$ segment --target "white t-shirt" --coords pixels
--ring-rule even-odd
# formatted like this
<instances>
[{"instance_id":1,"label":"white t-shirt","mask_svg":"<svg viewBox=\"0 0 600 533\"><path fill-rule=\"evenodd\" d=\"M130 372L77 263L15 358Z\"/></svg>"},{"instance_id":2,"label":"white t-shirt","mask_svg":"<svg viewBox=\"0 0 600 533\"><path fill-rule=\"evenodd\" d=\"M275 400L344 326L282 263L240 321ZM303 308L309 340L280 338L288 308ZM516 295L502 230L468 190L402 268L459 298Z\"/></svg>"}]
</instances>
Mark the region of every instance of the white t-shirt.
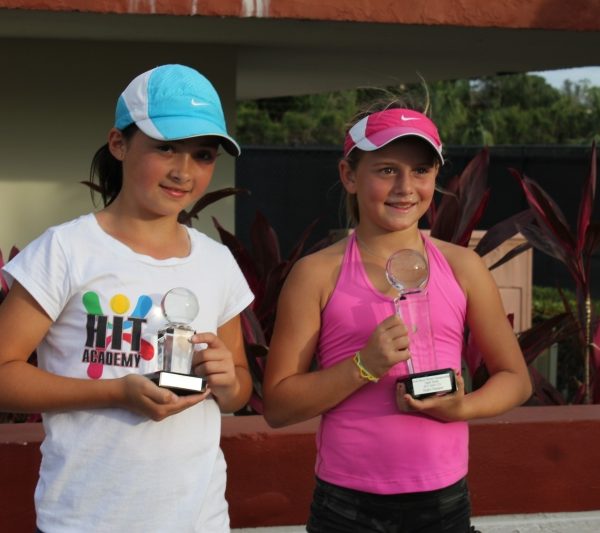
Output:
<instances>
[{"instance_id":1,"label":"white t-shirt","mask_svg":"<svg viewBox=\"0 0 600 533\"><path fill-rule=\"evenodd\" d=\"M228 248L190 228L191 253L188 257L159 260L138 254L103 231L92 213L49 229L24 249L4 268L8 274L26 288L54 322L37 351L39 367L58 375L88 379L118 378L132 372L145 374L156 369L156 331L165 324L159 305L163 295L172 288L184 287L195 293L201 309L191 325L197 332L213 332L248 306L254 297ZM225 465L219 446L221 413L214 399L208 399L159 423L119 408L43 413L46 437L41 447L43 457L35 496L38 527L46 533L117 532L229 532L226 503L224 499Z\"/></svg>"}]
</instances>

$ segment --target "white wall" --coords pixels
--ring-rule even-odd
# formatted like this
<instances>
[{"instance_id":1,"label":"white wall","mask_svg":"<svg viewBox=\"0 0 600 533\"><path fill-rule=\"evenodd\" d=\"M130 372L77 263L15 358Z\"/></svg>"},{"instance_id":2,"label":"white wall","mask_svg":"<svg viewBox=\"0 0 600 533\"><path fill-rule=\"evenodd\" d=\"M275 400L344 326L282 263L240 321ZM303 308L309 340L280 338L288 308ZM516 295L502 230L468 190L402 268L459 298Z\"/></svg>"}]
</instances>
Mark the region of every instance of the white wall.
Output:
<instances>
[{"instance_id":1,"label":"white wall","mask_svg":"<svg viewBox=\"0 0 600 533\"><path fill-rule=\"evenodd\" d=\"M146 43L0 39L0 249L6 258L12 244L21 248L51 225L65 221L94 209L88 188L78 182L88 179L90 163L94 153L106 140L107 133L113 123L115 103L120 93L131 79L141 72L163 63L183 63L198 69L212 81L220 95L224 106L230 132L234 132L235 92L235 49L231 47L210 47L200 44L162 44ZM216 237L210 216L214 216L231 232L234 228L234 198L228 198L203 211L196 227ZM219 160L211 190L234 185L234 159L224 153Z\"/></svg>"}]
</instances>

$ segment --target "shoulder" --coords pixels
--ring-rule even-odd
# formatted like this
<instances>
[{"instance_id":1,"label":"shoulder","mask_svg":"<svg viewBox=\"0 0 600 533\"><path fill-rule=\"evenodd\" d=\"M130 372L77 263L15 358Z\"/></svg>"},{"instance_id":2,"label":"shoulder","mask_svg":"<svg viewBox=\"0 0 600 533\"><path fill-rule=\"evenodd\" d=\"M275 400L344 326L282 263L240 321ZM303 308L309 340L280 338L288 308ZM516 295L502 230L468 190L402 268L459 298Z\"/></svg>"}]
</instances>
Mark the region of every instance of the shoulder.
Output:
<instances>
[{"instance_id":1,"label":"shoulder","mask_svg":"<svg viewBox=\"0 0 600 533\"><path fill-rule=\"evenodd\" d=\"M207 246L213 247L214 249L225 248L227 247L220 242L210 237L204 233L192 227L184 226L190 238L193 242Z\"/></svg>"},{"instance_id":2,"label":"shoulder","mask_svg":"<svg viewBox=\"0 0 600 533\"><path fill-rule=\"evenodd\" d=\"M470 288L478 281L482 278L492 278L487 267L481 257L471 249L434 238L429 239L445 258L462 288L468 293Z\"/></svg>"},{"instance_id":3,"label":"shoulder","mask_svg":"<svg viewBox=\"0 0 600 533\"><path fill-rule=\"evenodd\" d=\"M347 237L329 246L303 257L296 262L290 274L294 273L295 276L303 276L307 275L320 277L328 275L328 270L333 269L339 269L347 243Z\"/></svg>"},{"instance_id":4,"label":"shoulder","mask_svg":"<svg viewBox=\"0 0 600 533\"><path fill-rule=\"evenodd\" d=\"M305 256L297 261L292 268L286 282L288 290L310 294L318 298L322 309L324 306L335 286L339 273L343 257L347 244L347 237L327 247Z\"/></svg>"},{"instance_id":5,"label":"shoulder","mask_svg":"<svg viewBox=\"0 0 600 533\"><path fill-rule=\"evenodd\" d=\"M44 254L51 257L54 262L58 259L57 253L60 251L64 253L72 246L76 246L83 238L87 242L90 238L91 224L93 215L88 214L66 222L50 227L45 230L37 237L25 246L15 258L19 257L19 260L23 260L27 257L39 254Z\"/></svg>"},{"instance_id":6,"label":"shoulder","mask_svg":"<svg viewBox=\"0 0 600 533\"><path fill-rule=\"evenodd\" d=\"M37 238L28 245L24 251L29 249L33 253L44 253L51 254L53 261L58 260L53 254L61 253L68 257L73 258L82 257L86 254L81 253L82 249L91 250L97 249L104 245L103 233L99 230L99 226L93 214L89 213L63 223L49 227Z\"/></svg>"},{"instance_id":7,"label":"shoulder","mask_svg":"<svg viewBox=\"0 0 600 533\"><path fill-rule=\"evenodd\" d=\"M462 263L466 262L468 263L473 262L477 263L480 262L483 264L480 256L470 248L458 245L430 237L429 239L442 254L450 264L457 263L457 267Z\"/></svg>"},{"instance_id":8,"label":"shoulder","mask_svg":"<svg viewBox=\"0 0 600 533\"><path fill-rule=\"evenodd\" d=\"M37 238L49 240L56 239L67 239L85 235L88 239L90 235L89 235L94 223L94 215L90 213L68 221L49 227Z\"/></svg>"},{"instance_id":9,"label":"shoulder","mask_svg":"<svg viewBox=\"0 0 600 533\"><path fill-rule=\"evenodd\" d=\"M82 243L88 244L90 240L90 225L84 221L85 217L80 218L49 228L20 252L5 266L4 270L9 276L9 284L16 280L33 298L52 320L57 320L67 300L72 293L74 270L81 266L81 258L87 258L91 254L81 253Z\"/></svg>"},{"instance_id":10,"label":"shoulder","mask_svg":"<svg viewBox=\"0 0 600 533\"><path fill-rule=\"evenodd\" d=\"M187 230L194 249L199 253L206 257L210 257L224 259L228 259L233 257L229 248L224 244L210 237L194 228L186 227Z\"/></svg>"}]
</instances>

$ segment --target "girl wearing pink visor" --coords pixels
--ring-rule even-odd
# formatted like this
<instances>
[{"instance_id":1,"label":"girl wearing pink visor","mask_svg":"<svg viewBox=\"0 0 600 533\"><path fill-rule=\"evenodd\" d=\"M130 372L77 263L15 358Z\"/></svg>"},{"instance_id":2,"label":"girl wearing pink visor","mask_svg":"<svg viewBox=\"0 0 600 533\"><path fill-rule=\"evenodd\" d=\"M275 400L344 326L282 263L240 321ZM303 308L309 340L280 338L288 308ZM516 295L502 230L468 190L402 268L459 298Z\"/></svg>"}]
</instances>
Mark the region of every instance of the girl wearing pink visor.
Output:
<instances>
[{"instance_id":1,"label":"girl wearing pink visor","mask_svg":"<svg viewBox=\"0 0 600 533\"><path fill-rule=\"evenodd\" d=\"M347 194L348 216L355 230L346 238L297 262L281 293L264 382L265 417L272 426L278 427L321 416L317 437L316 486L307 529L311 533L360 532L467 532L472 530L466 477L468 462L468 419L498 415L527 400L532 390L523 356L507 318L494 280L479 256L471 250L426 236L417 227L432 202L439 169L443 163L442 144L435 124L422 113L387 103L359 116L347 133L338 175ZM400 249L414 250L425 256L429 272L427 295L438 368L455 369L456 391L417 399L411 396L400 382L408 373L411 345L407 327L395 311L394 299L398 294L385 277L387 258ZM483 355L491 376L483 387L466 395L460 372L464 332L467 325ZM308 371L316 353L318 369Z\"/></svg>"}]
</instances>

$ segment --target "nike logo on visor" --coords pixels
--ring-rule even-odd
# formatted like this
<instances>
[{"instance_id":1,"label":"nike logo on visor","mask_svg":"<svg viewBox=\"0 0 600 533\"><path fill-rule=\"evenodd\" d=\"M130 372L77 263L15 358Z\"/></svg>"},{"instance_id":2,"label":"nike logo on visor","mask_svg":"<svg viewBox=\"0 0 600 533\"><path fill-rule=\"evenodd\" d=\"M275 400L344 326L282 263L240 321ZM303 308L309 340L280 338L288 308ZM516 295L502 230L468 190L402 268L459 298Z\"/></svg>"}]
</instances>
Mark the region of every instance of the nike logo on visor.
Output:
<instances>
[{"instance_id":1,"label":"nike logo on visor","mask_svg":"<svg viewBox=\"0 0 600 533\"><path fill-rule=\"evenodd\" d=\"M191 105L194 106L206 106L210 105L209 103L195 100L193 97L191 100Z\"/></svg>"},{"instance_id":2,"label":"nike logo on visor","mask_svg":"<svg viewBox=\"0 0 600 533\"><path fill-rule=\"evenodd\" d=\"M402 115L400 117L402 121L408 121L421 120L417 117L409 117Z\"/></svg>"}]
</instances>

